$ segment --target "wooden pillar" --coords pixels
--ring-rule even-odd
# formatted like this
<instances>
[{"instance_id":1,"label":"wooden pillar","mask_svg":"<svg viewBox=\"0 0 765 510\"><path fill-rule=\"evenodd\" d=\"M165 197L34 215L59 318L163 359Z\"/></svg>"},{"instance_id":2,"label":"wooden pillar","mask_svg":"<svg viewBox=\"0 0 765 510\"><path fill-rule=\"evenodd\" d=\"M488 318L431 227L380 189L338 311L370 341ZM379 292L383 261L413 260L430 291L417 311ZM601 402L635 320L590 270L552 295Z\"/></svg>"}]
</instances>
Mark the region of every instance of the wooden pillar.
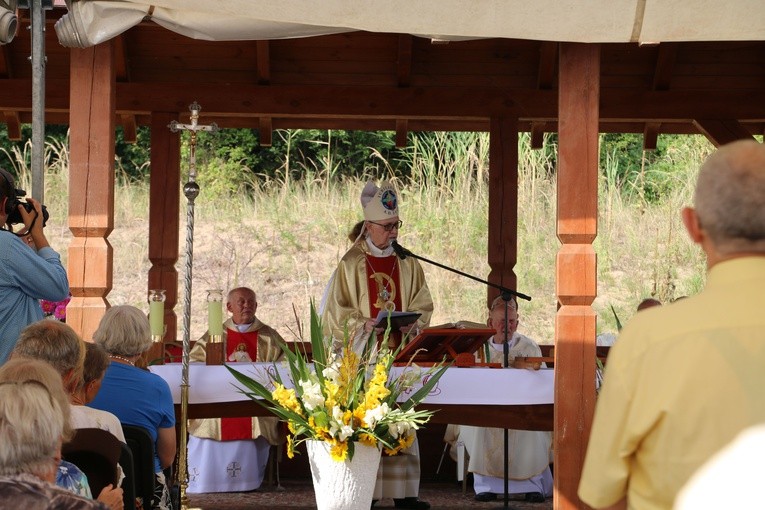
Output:
<instances>
[{"instance_id":1,"label":"wooden pillar","mask_svg":"<svg viewBox=\"0 0 765 510\"><path fill-rule=\"evenodd\" d=\"M178 275L175 265L178 259L179 251L180 159L180 133L172 133L167 124L179 118L177 112L153 112L151 120L151 159L149 217L149 234L148 257L151 263L148 276L148 289L166 289L166 296L164 321L167 328L164 342L176 340L177 317L174 310L178 295Z\"/></svg>"},{"instance_id":2,"label":"wooden pillar","mask_svg":"<svg viewBox=\"0 0 765 510\"><path fill-rule=\"evenodd\" d=\"M595 403L595 350L596 315L591 306L596 296L597 262L592 244L597 233L598 140L600 57L600 46L595 44L563 43L560 48L559 87L559 158L557 192L557 234L561 244L556 263L556 290L559 306L556 318L555 339L555 401L554 434L555 478L554 509L589 508L576 496L592 421Z\"/></svg>"},{"instance_id":3,"label":"wooden pillar","mask_svg":"<svg viewBox=\"0 0 765 510\"><path fill-rule=\"evenodd\" d=\"M92 340L92 336L108 306L107 296L112 287L113 251L108 239L114 224L114 171L115 115L115 72L113 44L106 42L93 47L84 49L72 49L70 56L70 143L69 200L69 227L73 235L68 251L68 275L73 298L67 308L67 322L87 341Z\"/></svg>"},{"instance_id":4,"label":"wooden pillar","mask_svg":"<svg viewBox=\"0 0 765 510\"><path fill-rule=\"evenodd\" d=\"M490 268L488 280L493 283L499 284L514 290L517 283L514 270L517 260L518 180L518 137L517 118L491 118L490 126L489 193L488 247L488 261ZM487 294L487 307L500 291L490 287Z\"/></svg>"}]
</instances>

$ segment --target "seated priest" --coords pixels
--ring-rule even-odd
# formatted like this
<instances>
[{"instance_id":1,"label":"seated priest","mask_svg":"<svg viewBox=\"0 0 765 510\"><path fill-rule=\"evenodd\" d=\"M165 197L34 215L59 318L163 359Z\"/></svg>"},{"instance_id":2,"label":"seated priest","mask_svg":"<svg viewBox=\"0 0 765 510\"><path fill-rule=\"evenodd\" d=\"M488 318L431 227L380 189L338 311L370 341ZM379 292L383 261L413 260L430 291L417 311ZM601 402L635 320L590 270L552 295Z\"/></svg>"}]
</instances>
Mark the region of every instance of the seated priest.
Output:
<instances>
[{"instance_id":1,"label":"seated priest","mask_svg":"<svg viewBox=\"0 0 765 510\"><path fill-rule=\"evenodd\" d=\"M276 418L241 417L189 420L188 462L189 482L187 493L236 492L255 490L260 487L264 477L270 446L283 443L285 438ZM228 362L264 362L278 360L283 353L279 345L285 341L276 331L256 318L257 300L255 292L245 286L229 291L226 306L232 317L224 322L222 336L224 359ZM209 331L195 345L190 354L191 361L205 361Z\"/></svg>"},{"instance_id":2,"label":"seated priest","mask_svg":"<svg viewBox=\"0 0 765 510\"><path fill-rule=\"evenodd\" d=\"M549 467L552 437L549 432L539 431L509 430L507 455L508 465L508 493L520 496L528 502L541 502L552 495L553 483L552 474ZM474 487L476 501L493 501L500 495L504 495L504 467L505 457L503 453L504 434L503 429L459 426L459 439L465 443L470 455L468 470L474 474ZM514 298L506 303L499 296L492 304L489 316L489 324L496 332L476 354L478 360L494 363L503 363L503 345L506 335L509 343L509 366L513 367L515 357L541 357L541 350L535 341L517 332L518 322L517 302ZM507 320L505 320L505 307L507 307Z\"/></svg>"}]
</instances>

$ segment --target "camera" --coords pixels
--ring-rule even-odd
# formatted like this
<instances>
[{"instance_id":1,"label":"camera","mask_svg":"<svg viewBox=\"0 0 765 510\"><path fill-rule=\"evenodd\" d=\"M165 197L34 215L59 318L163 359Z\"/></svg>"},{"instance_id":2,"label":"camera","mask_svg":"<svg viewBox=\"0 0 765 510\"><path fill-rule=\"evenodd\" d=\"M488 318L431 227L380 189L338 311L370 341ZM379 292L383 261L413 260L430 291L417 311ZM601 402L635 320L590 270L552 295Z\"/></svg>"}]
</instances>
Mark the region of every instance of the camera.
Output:
<instances>
[{"instance_id":1,"label":"camera","mask_svg":"<svg viewBox=\"0 0 765 510\"><path fill-rule=\"evenodd\" d=\"M15 183L12 175L4 169L0 168L0 187L2 187L2 193L0 193L0 197L7 196L6 206L4 211L7 216L7 223L12 225L24 222L18 209L19 205L23 206L26 211L30 212L34 211L34 205L25 201L21 201L26 195L26 191L21 189L15 188ZM41 205L43 220L43 226L45 226L49 218L49 214L45 205Z\"/></svg>"},{"instance_id":2,"label":"camera","mask_svg":"<svg viewBox=\"0 0 765 510\"><path fill-rule=\"evenodd\" d=\"M34 205L26 201L22 202L19 198L23 198L27 195L24 190L16 189L17 197L9 197L6 208L6 213L8 214L7 221L10 224L16 224L23 223L23 220L17 206L22 205L27 212L34 212ZM41 205L43 220L43 227L46 226L49 217L49 213L45 205Z\"/></svg>"}]
</instances>

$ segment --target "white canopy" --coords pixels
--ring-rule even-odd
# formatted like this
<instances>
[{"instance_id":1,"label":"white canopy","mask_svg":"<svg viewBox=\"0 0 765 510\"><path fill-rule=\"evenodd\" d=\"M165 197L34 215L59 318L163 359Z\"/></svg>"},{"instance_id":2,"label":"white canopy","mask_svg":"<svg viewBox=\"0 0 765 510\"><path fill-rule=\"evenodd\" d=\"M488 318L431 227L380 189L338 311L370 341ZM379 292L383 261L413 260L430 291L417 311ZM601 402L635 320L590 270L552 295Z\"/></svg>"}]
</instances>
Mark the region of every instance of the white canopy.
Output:
<instances>
[{"instance_id":1,"label":"white canopy","mask_svg":"<svg viewBox=\"0 0 765 510\"><path fill-rule=\"evenodd\" d=\"M765 1L757 0L569 0L326 0L320 1L302 0L67 0L69 12L56 23L56 31L62 45L70 47L88 47L112 38L147 18L168 29L195 39L218 40L255 40L304 37L358 30L376 32L407 33L436 39L455 40L474 38L508 38L568 42L632 42L647 43L697 41L765 40Z\"/></svg>"}]
</instances>

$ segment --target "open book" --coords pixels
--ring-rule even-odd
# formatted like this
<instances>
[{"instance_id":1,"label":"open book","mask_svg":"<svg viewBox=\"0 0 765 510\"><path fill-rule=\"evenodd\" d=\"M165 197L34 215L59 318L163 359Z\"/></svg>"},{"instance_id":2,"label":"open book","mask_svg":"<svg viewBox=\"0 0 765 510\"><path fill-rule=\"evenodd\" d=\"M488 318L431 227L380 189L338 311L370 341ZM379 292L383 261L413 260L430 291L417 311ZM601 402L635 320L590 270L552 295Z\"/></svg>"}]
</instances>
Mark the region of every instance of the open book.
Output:
<instances>
[{"instance_id":1,"label":"open book","mask_svg":"<svg viewBox=\"0 0 765 510\"><path fill-rule=\"evenodd\" d=\"M375 320L375 327L385 329L388 325L388 320L390 315L390 323L391 331L397 331L402 327L412 324L421 316L421 313L412 312L386 311L385 310L379 312Z\"/></svg>"}]
</instances>

